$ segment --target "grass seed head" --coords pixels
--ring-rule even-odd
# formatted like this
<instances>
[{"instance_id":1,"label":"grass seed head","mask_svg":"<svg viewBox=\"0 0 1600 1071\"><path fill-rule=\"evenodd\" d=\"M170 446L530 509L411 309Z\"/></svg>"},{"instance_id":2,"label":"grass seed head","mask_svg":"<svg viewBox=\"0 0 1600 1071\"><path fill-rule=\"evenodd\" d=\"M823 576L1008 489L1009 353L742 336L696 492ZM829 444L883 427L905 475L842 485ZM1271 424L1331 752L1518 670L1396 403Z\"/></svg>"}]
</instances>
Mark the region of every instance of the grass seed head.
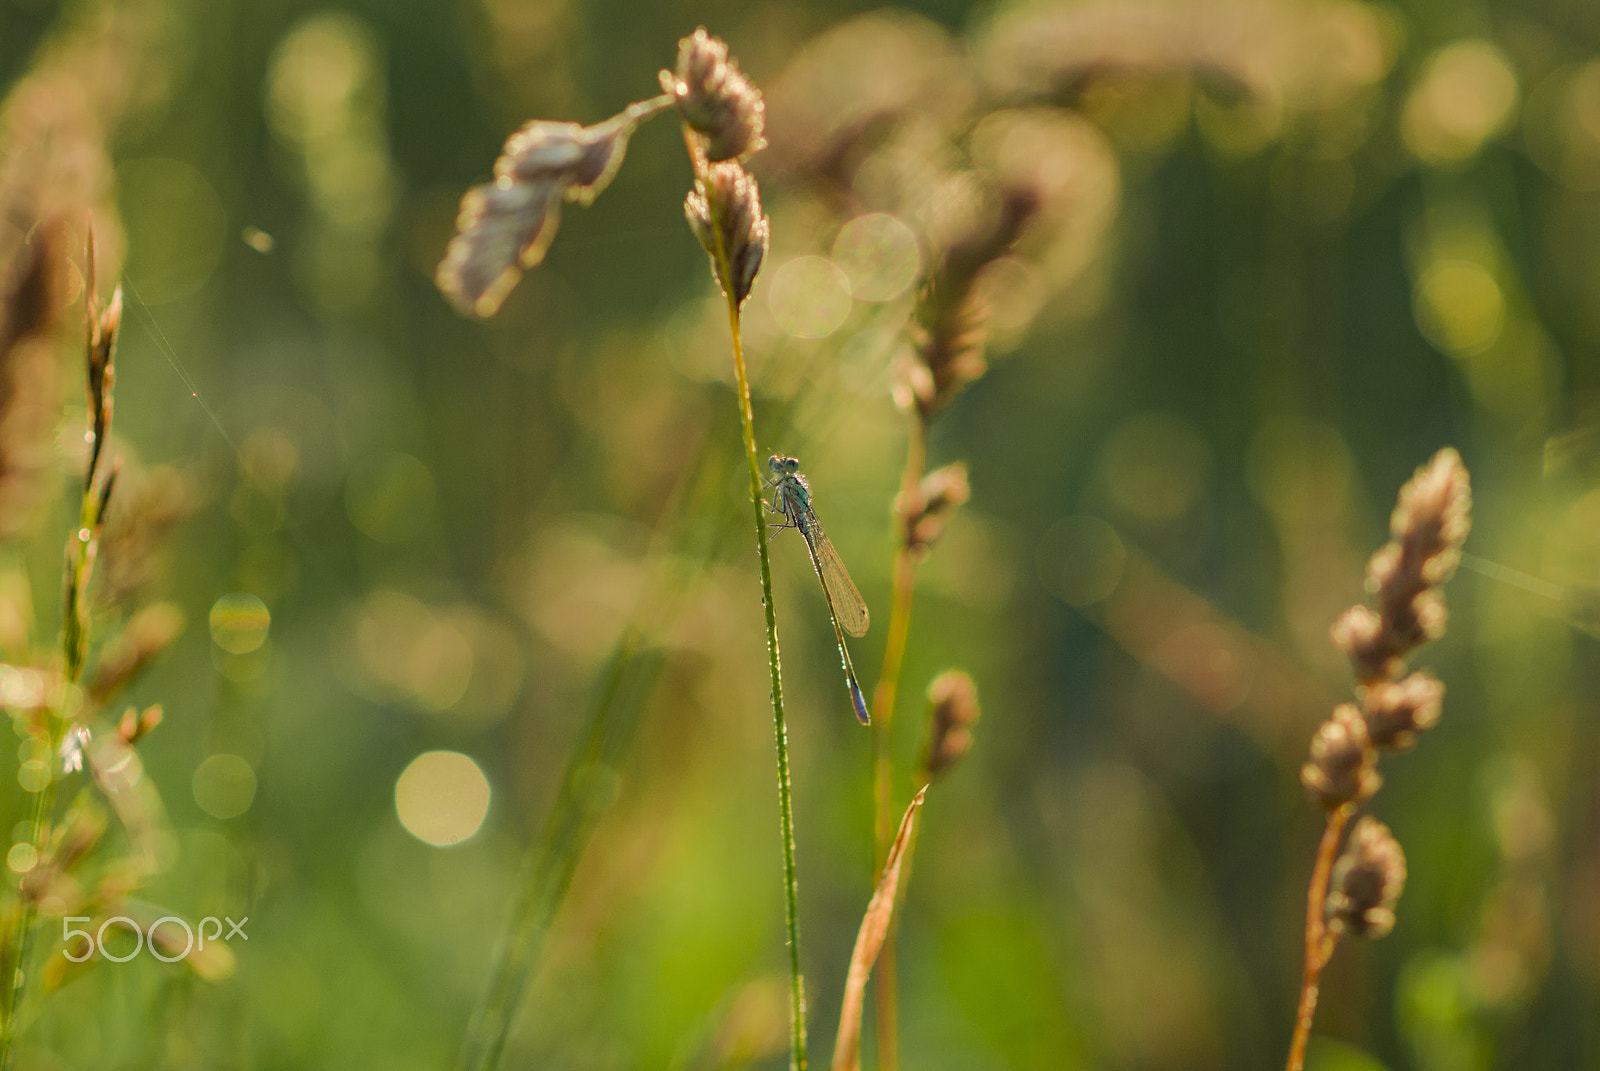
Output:
<instances>
[{"instance_id":1,"label":"grass seed head","mask_svg":"<svg viewBox=\"0 0 1600 1071\"><path fill-rule=\"evenodd\" d=\"M1329 926L1334 932L1375 939L1388 935L1395 923L1395 906L1403 889L1407 874L1404 852L1387 827L1369 816L1363 816L1356 825L1343 852L1334 865L1325 914Z\"/></svg>"},{"instance_id":2,"label":"grass seed head","mask_svg":"<svg viewBox=\"0 0 1600 1071\"><path fill-rule=\"evenodd\" d=\"M927 473L913 492L900 492L895 501L895 514L900 520L904 545L915 554L924 554L941 538L954 515L971 497L966 463L957 462Z\"/></svg>"},{"instance_id":3,"label":"grass seed head","mask_svg":"<svg viewBox=\"0 0 1600 1071\"><path fill-rule=\"evenodd\" d=\"M927 694L931 709L930 728L925 761L926 776L930 782L939 778L964 757L972 745L971 729L981 715L975 683L969 674L958 670L949 670L938 675L930 684Z\"/></svg>"},{"instance_id":4,"label":"grass seed head","mask_svg":"<svg viewBox=\"0 0 1600 1071\"><path fill-rule=\"evenodd\" d=\"M1361 688L1363 711L1370 739L1375 747L1402 752L1415 744L1417 734L1431 728L1440 718L1444 685L1429 673L1418 671L1399 681L1382 681Z\"/></svg>"},{"instance_id":5,"label":"grass seed head","mask_svg":"<svg viewBox=\"0 0 1600 1071\"><path fill-rule=\"evenodd\" d=\"M647 101L590 128L567 122L532 120L508 138L494 167L494 182L471 188L462 198L454 236L435 274L436 285L460 311L485 319L495 313L525 272L542 261L556 235L562 200L587 206L609 184L622 162L631 133L651 112Z\"/></svg>"},{"instance_id":6,"label":"grass seed head","mask_svg":"<svg viewBox=\"0 0 1600 1071\"><path fill-rule=\"evenodd\" d=\"M761 208L758 184L735 160L709 166L706 178L697 180L695 189L687 195L684 207L686 218L694 234L711 259L713 274L725 293L731 293L740 306L747 299L768 248L770 225ZM719 240L732 279L723 278L718 253Z\"/></svg>"},{"instance_id":7,"label":"grass seed head","mask_svg":"<svg viewBox=\"0 0 1600 1071\"><path fill-rule=\"evenodd\" d=\"M1336 707L1332 715L1318 730L1312 742L1309 761L1302 767L1301 780L1327 810L1332 810L1370 798L1382 784L1376 769L1377 755L1360 712L1354 705L1346 703Z\"/></svg>"},{"instance_id":8,"label":"grass seed head","mask_svg":"<svg viewBox=\"0 0 1600 1071\"><path fill-rule=\"evenodd\" d=\"M1350 659L1358 680L1370 684L1397 676L1405 657L1420 645L1443 634L1448 618L1443 598L1436 589L1452 575L1460 559L1460 549L1470 529L1471 490L1468 473L1455 449L1444 448L1403 487L1391 519L1391 541L1374 554L1368 565L1367 586L1374 593L1375 611L1362 606L1350 609L1334 626L1333 639Z\"/></svg>"},{"instance_id":9,"label":"grass seed head","mask_svg":"<svg viewBox=\"0 0 1600 1071\"><path fill-rule=\"evenodd\" d=\"M671 97L684 122L704 139L705 159L714 163L740 158L764 148L765 105L760 91L752 86L728 55L726 43L701 28L680 41L676 71L660 71L661 86Z\"/></svg>"}]
</instances>

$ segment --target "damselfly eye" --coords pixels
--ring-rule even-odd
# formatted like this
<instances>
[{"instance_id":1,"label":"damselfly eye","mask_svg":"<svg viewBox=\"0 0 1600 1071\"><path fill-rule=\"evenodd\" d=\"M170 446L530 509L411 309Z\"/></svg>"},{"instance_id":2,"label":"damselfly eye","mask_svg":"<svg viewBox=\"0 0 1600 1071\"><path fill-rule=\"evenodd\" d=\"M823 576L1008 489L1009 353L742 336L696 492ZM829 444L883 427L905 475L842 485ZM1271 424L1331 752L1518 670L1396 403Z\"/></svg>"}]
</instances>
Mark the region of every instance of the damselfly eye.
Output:
<instances>
[{"instance_id":1,"label":"damselfly eye","mask_svg":"<svg viewBox=\"0 0 1600 1071\"><path fill-rule=\"evenodd\" d=\"M769 469L775 474L781 475L797 473L799 467L799 462L797 458L774 455L769 458Z\"/></svg>"}]
</instances>

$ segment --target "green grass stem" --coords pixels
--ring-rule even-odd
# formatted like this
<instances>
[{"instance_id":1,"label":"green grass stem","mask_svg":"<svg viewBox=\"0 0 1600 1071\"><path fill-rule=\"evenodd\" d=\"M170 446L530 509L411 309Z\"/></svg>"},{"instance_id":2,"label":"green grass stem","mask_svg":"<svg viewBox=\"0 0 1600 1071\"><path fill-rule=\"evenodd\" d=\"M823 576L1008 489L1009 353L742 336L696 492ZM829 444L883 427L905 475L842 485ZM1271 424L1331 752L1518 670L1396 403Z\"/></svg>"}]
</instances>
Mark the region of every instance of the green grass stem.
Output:
<instances>
[{"instance_id":1,"label":"green grass stem","mask_svg":"<svg viewBox=\"0 0 1600 1071\"><path fill-rule=\"evenodd\" d=\"M806 1071L806 1010L803 973L801 969L797 877L791 781L782 688L780 652L767 537L766 507L762 494L764 483L754 427L752 401L742 343L739 301L730 287L725 288L743 440L748 468L765 617L775 739L791 993L791 1071ZM711 227L719 280L731 280L734 276L721 228ZM703 174L706 164L691 143L691 151L697 171ZM715 196L712 183L703 183L708 200ZM717 205L711 205L713 219L717 218Z\"/></svg>"}]
</instances>

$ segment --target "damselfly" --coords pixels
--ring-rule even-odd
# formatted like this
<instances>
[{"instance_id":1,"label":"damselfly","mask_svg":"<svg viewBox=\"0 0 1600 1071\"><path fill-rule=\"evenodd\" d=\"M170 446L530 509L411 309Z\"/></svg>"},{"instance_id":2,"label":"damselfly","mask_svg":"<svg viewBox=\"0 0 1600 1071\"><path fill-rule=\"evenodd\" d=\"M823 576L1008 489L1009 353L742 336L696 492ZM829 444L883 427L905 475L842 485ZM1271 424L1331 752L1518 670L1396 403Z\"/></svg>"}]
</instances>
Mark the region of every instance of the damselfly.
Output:
<instances>
[{"instance_id":1,"label":"damselfly","mask_svg":"<svg viewBox=\"0 0 1600 1071\"><path fill-rule=\"evenodd\" d=\"M864 725L870 721L868 709L849 656L844 635L861 636L867 632L869 615L866 605L815 515L808 483L800 473L798 458L773 455L768 463L772 476L767 485L773 489L773 511L784 518L785 523L774 527L774 531L789 527L797 529L805 541L830 614L852 704L858 718Z\"/></svg>"}]
</instances>

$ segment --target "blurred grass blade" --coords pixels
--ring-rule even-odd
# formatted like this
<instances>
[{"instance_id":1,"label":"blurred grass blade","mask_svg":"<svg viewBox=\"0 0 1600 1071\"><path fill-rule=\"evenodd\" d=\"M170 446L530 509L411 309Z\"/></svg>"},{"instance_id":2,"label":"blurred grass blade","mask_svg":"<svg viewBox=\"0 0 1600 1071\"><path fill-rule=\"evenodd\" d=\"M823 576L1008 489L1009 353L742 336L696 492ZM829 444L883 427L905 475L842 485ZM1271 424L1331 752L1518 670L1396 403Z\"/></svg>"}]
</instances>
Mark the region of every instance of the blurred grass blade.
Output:
<instances>
[{"instance_id":1,"label":"blurred grass blade","mask_svg":"<svg viewBox=\"0 0 1600 1071\"><path fill-rule=\"evenodd\" d=\"M602 680L582 736L569 759L560 788L540 837L531 847L524 865L520 899L499 945L486 989L468 1024L457 1066L464 1071L490 1071L497 1067L523 997L539 965L546 938L594 830L615 795L597 788L613 782L601 772L615 769L626 755L641 711L665 658L659 647L638 651L636 637L630 635L620 643Z\"/></svg>"},{"instance_id":2,"label":"blurred grass blade","mask_svg":"<svg viewBox=\"0 0 1600 1071\"><path fill-rule=\"evenodd\" d=\"M681 505L666 504L662 515L677 518L664 523L657 536L663 545L674 542L669 533L676 528L678 552L665 557L670 564L658 598L644 600L647 607L619 642L597 684L595 703L563 775L562 785L539 839L529 848L519 886L521 895L498 947L483 994L468 1023L457 1065L463 1071L490 1071L497 1067L527 986L538 968L544 941L595 826L609 799L599 795L594 787L605 780L594 775L602 768L617 769L628 755L637 721L666 655L656 646L641 651L641 621L668 621L688 579L722 554L739 525L730 489L727 458L709 446L714 436L706 435L687 470L683 484L670 498L686 497ZM792 427L787 406L773 417L784 430Z\"/></svg>"},{"instance_id":3,"label":"blurred grass blade","mask_svg":"<svg viewBox=\"0 0 1600 1071\"><path fill-rule=\"evenodd\" d=\"M910 838L917 810L924 800L926 790L926 786L915 795L905 813L858 933L848 971L845 994L832 1063L833 1071L860 1071L860 1040L866 985L875 962L888 934L896 901L902 860Z\"/></svg>"}]
</instances>

